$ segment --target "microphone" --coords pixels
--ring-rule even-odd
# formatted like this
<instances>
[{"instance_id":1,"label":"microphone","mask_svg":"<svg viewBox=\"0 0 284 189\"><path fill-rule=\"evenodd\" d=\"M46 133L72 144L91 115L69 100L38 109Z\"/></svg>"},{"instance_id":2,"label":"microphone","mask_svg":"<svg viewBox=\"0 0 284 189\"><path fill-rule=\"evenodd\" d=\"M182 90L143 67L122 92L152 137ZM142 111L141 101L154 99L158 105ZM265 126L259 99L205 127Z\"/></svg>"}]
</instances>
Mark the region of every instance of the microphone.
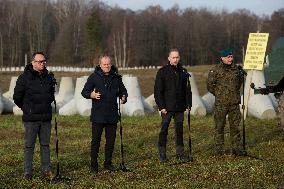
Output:
<instances>
[{"instance_id":1,"label":"microphone","mask_svg":"<svg viewBox=\"0 0 284 189\"><path fill-rule=\"evenodd\" d=\"M191 74L188 72L186 72L187 76L190 77L191 77Z\"/></svg>"},{"instance_id":2,"label":"microphone","mask_svg":"<svg viewBox=\"0 0 284 189\"><path fill-rule=\"evenodd\" d=\"M242 75L248 76L247 75L247 71L246 73L240 65L237 66L237 67Z\"/></svg>"},{"instance_id":3,"label":"microphone","mask_svg":"<svg viewBox=\"0 0 284 189\"><path fill-rule=\"evenodd\" d=\"M185 69L183 69L183 72L189 77L191 77L191 74Z\"/></svg>"}]
</instances>

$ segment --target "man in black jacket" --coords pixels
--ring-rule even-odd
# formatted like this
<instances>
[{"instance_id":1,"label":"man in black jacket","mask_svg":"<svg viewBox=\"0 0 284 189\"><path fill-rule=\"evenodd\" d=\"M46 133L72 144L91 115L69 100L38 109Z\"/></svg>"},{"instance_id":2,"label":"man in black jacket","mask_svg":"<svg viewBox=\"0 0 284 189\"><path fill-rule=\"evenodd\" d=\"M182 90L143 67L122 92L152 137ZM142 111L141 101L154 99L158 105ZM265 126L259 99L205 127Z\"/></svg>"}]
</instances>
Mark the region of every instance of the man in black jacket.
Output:
<instances>
[{"instance_id":1,"label":"man in black jacket","mask_svg":"<svg viewBox=\"0 0 284 189\"><path fill-rule=\"evenodd\" d=\"M179 62L180 58L179 53L177 49L171 49L168 56L169 63L161 68L157 73L155 83L154 90L154 94L155 100L161 113L162 120L160 133L159 135L158 148L161 162L167 161L166 152L166 145L167 141L168 129L171 119L174 118L175 123L176 143L176 155L177 159L182 160L186 160L186 157L184 155L183 130L184 111L186 110L190 111L192 103L192 96L190 84L188 79L189 75L186 69L183 68Z\"/></svg>"},{"instance_id":2,"label":"man in black jacket","mask_svg":"<svg viewBox=\"0 0 284 189\"><path fill-rule=\"evenodd\" d=\"M275 85L264 88L259 89L261 94L266 95L270 93L278 93L280 94L278 100L279 98L278 103L279 104L278 106L280 121L280 126L284 131L284 75L281 80Z\"/></svg>"},{"instance_id":3,"label":"man in black jacket","mask_svg":"<svg viewBox=\"0 0 284 189\"><path fill-rule=\"evenodd\" d=\"M91 154L91 172L96 174L98 171L98 164L97 160L103 128L105 128L105 136L106 140L105 151L105 155L104 168L111 171L116 170L112 164L112 155L114 147L115 142L117 125L118 119L118 109L117 98L120 98L122 104L126 103L127 97L128 96L127 91L122 81L122 77L117 73L117 69L111 65L111 61L109 56L102 56L100 59L100 64L96 67L94 72L89 77L81 93L83 97L88 99L92 99L92 108L91 113L92 131Z\"/></svg>"},{"instance_id":4,"label":"man in black jacket","mask_svg":"<svg viewBox=\"0 0 284 189\"><path fill-rule=\"evenodd\" d=\"M261 88L259 89L261 94L266 95L270 93L283 92L284 90L284 75L282 78L276 85L267 87L265 88Z\"/></svg>"},{"instance_id":5,"label":"man in black jacket","mask_svg":"<svg viewBox=\"0 0 284 189\"><path fill-rule=\"evenodd\" d=\"M40 146L41 162L42 175L51 178L53 175L51 171L50 164L50 150L49 146L50 142L51 129L52 109L51 104L54 100L54 79L49 75L47 70L45 66L46 62L46 56L41 52L37 52L33 54L31 64L26 65L24 72L19 77L17 81L15 86L13 98L15 103L18 107L22 109L23 113L22 119L25 129L25 140L24 163L24 177L31 180L33 172L33 164L32 166L34 150L37 134L39 137Z\"/></svg>"}]
</instances>

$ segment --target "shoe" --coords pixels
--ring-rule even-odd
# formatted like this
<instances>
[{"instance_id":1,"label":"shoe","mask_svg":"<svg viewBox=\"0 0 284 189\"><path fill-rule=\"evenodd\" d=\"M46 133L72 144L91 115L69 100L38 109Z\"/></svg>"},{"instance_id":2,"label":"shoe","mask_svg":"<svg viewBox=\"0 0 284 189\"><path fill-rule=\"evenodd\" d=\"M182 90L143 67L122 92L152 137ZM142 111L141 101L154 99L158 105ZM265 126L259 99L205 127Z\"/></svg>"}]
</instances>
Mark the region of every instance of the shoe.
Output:
<instances>
[{"instance_id":1,"label":"shoe","mask_svg":"<svg viewBox=\"0 0 284 189\"><path fill-rule=\"evenodd\" d=\"M43 172L42 175L43 177L48 179L52 179L54 176L53 172L50 170Z\"/></svg>"},{"instance_id":2,"label":"shoe","mask_svg":"<svg viewBox=\"0 0 284 189\"><path fill-rule=\"evenodd\" d=\"M94 174L97 174L98 172L98 164L97 159L91 159L91 165L90 172Z\"/></svg>"},{"instance_id":3,"label":"shoe","mask_svg":"<svg viewBox=\"0 0 284 189\"><path fill-rule=\"evenodd\" d=\"M32 174L27 173L25 174L24 175L24 179L29 180L33 179L32 178Z\"/></svg>"},{"instance_id":4,"label":"shoe","mask_svg":"<svg viewBox=\"0 0 284 189\"><path fill-rule=\"evenodd\" d=\"M160 162L163 163L167 162L168 160L166 156L161 156L160 154Z\"/></svg>"},{"instance_id":5,"label":"shoe","mask_svg":"<svg viewBox=\"0 0 284 189\"><path fill-rule=\"evenodd\" d=\"M104 167L105 169L111 172L118 170L111 164L105 164Z\"/></svg>"},{"instance_id":6,"label":"shoe","mask_svg":"<svg viewBox=\"0 0 284 189\"><path fill-rule=\"evenodd\" d=\"M159 158L161 163L163 163L167 161L168 161L166 154L166 148L161 146L158 146L159 154Z\"/></svg>"},{"instance_id":7,"label":"shoe","mask_svg":"<svg viewBox=\"0 0 284 189\"><path fill-rule=\"evenodd\" d=\"M163 163L168 161L166 154L167 153L160 153L159 156L160 162Z\"/></svg>"},{"instance_id":8,"label":"shoe","mask_svg":"<svg viewBox=\"0 0 284 189\"><path fill-rule=\"evenodd\" d=\"M91 168L90 172L95 175L98 174L98 167L91 167Z\"/></svg>"},{"instance_id":9,"label":"shoe","mask_svg":"<svg viewBox=\"0 0 284 189\"><path fill-rule=\"evenodd\" d=\"M182 162L189 162L190 160L191 159L187 156L183 154L177 154L176 156L176 160Z\"/></svg>"},{"instance_id":10,"label":"shoe","mask_svg":"<svg viewBox=\"0 0 284 189\"><path fill-rule=\"evenodd\" d=\"M248 153L244 150L240 149L232 149L232 154L236 156L246 156L247 154Z\"/></svg>"},{"instance_id":11,"label":"shoe","mask_svg":"<svg viewBox=\"0 0 284 189\"><path fill-rule=\"evenodd\" d=\"M224 151L215 150L217 151L214 152L214 156L219 157L224 155Z\"/></svg>"},{"instance_id":12,"label":"shoe","mask_svg":"<svg viewBox=\"0 0 284 189\"><path fill-rule=\"evenodd\" d=\"M225 153L224 149L222 148L224 147L217 146L216 148L215 146L214 155L214 156L219 157L224 155Z\"/></svg>"}]
</instances>

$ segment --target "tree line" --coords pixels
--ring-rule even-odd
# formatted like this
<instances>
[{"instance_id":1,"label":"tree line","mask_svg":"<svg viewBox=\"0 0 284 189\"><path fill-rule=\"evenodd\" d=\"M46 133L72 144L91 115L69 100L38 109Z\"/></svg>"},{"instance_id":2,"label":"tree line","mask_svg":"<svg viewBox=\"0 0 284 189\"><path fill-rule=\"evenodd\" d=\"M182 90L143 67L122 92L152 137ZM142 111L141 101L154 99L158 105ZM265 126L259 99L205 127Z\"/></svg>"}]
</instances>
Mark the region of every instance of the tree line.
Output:
<instances>
[{"instance_id":1,"label":"tree line","mask_svg":"<svg viewBox=\"0 0 284 189\"><path fill-rule=\"evenodd\" d=\"M243 50L246 46L249 33L254 32L264 32L269 34L268 53L276 39L284 35L284 8L280 9L269 15L258 16L246 9L241 9L231 12L225 10L215 11L205 8L196 9L192 8L181 8L177 6L165 10L159 6L150 6L142 10L134 11L117 7L111 7L97 0L0 0L0 66L23 66L26 54L29 58L34 51L43 51L47 53L51 65L62 65L91 66L96 64L99 56L106 53L112 56L115 63L118 67L160 65L167 62L168 49L173 48L179 48L183 65L196 65L211 64L218 61L219 50L226 47L234 48L237 61L241 63L243 56Z\"/></svg>"}]
</instances>

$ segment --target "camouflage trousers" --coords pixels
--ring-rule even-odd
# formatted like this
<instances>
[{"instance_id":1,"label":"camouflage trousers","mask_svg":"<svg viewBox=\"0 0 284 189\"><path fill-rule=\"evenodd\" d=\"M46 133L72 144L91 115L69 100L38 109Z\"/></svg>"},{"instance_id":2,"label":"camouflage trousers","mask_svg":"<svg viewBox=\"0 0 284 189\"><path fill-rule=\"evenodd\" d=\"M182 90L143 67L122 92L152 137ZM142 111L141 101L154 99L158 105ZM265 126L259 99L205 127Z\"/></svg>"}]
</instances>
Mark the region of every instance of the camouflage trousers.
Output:
<instances>
[{"instance_id":1,"label":"camouflage trousers","mask_svg":"<svg viewBox=\"0 0 284 189\"><path fill-rule=\"evenodd\" d=\"M224 130L226 122L226 117L228 114L228 119L230 127L229 126L230 132L230 140L232 148L232 150L241 148L241 142L240 127L241 115L239 107L239 104L231 105L230 106L226 105L218 104L220 105L215 105L214 113L215 129L215 135L214 135L216 146L216 152L218 153L222 153L224 149Z\"/></svg>"},{"instance_id":2,"label":"camouflage trousers","mask_svg":"<svg viewBox=\"0 0 284 189\"><path fill-rule=\"evenodd\" d=\"M279 104L278 108L280 121L280 126L283 130L284 128L284 93L280 96L279 100Z\"/></svg>"}]
</instances>

